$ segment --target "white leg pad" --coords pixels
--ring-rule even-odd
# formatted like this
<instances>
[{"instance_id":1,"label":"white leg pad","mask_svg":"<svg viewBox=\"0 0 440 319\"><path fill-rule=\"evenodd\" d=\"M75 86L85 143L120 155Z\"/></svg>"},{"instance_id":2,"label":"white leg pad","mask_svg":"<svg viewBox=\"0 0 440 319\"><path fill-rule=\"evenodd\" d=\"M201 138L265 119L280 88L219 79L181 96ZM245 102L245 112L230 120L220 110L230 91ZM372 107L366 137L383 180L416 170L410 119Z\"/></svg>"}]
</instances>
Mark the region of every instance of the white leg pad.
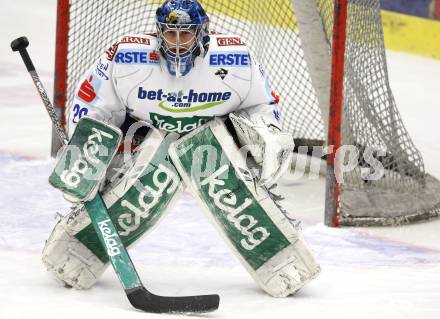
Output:
<instances>
[{"instance_id":1,"label":"white leg pad","mask_svg":"<svg viewBox=\"0 0 440 319\"><path fill-rule=\"evenodd\" d=\"M184 187L173 165L167 160L169 144L175 139L164 139L164 135L156 131L150 131L138 150L129 168L124 169L125 173L112 184L103 192L103 199L108 209L109 214L115 222L115 226L127 248L150 232L159 221L174 204L180 196ZM100 243L87 212L83 207L78 207L69 215L59 220L46 243L43 252L43 262L49 271L66 284L78 289L85 289L91 287L109 264L106 260L106 253Z\"/></svg>"},{"instance_id":2,"label":"white leg pad","mask_svg":"<svg viewBox=\"0 0 440 319\"><path fill-rule=\"evenodd\" d=\"M267 189L258 185L258 182L247 167L245 155L240 152L222 121L216 120L197 129L172 144L169 151L174 164L188 187L207 213L209 218L235 254L262 289L274 297L284 297L294 293L319 274L320 268L311 251L279 205L275 203Z\"/></svg>"},{"instance_id":3,"label":"white leg pad","mask_svg":"<svg viewBox=\"0 0 440 319\"><path fill-rule=\"evenodd\" d=\"M320 273L320 267L311 253L300 235L296 241L276 255L256 271L261 287L269 294L275 297L285 297L295 293L314 278Z\"/></svg>"},{"instance_id":4,"label":"white leg pad","mask_svg":"<svg viewBox=\"0 0 440 319\"><path fill-rule=\"evenodd\" d=\"M60 217L45 245L42 256L42 260L48 271L54 274L56 278L65 284L73 287L77 289L87 289L93 286L98 278L104 271L107 265L103 263L85 246L77 239L73 236L82 228L84 223L91 222L85 209L79 211L77 210L64 217Z\"/></svg>"}]
</instances>

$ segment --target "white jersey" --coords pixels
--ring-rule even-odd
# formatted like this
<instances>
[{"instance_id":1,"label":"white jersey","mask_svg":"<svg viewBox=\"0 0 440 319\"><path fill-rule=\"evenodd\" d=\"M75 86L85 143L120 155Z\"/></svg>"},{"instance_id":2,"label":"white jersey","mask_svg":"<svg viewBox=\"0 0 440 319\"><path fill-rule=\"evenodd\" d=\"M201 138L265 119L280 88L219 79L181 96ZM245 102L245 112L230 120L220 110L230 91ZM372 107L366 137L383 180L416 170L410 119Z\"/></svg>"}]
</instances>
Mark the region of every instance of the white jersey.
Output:
<instances>
[{"instance_id":1,"label":"white jersey","mask_svg":"<svg viewBox=\"0 0 440 319\"><path fill-rule=\"evenodd\" d=\"M262 68L251 56L248 49L238 36L216 34L210 36L209 50L202 56L196 58L192 69L187 75L177 78L169 74L165 59L159 54L157 38L154 34L139 34L125 36L111 47L86 73L79 85L68 114L68 131L71 136L78 121L84 115L121 127L127 115L137 120L143 120L162 130L183 134L192 130L215 117L221 117L238 110L247 108L249 112L261 114L267 122L278 126L279 114L276 104L277 97L270 88L269 82Z\"/></svg>"}]
</instances>

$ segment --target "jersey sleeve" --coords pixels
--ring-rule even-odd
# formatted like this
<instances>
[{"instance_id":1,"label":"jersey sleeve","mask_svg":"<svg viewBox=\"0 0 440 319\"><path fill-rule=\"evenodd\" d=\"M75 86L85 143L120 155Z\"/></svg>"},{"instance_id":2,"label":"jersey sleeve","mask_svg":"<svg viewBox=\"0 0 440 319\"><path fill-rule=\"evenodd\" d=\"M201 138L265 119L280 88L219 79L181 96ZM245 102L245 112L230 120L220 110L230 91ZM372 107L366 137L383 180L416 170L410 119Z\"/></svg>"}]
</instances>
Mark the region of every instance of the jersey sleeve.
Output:
<instances>
[{"instance_id":1,"label":"jersey sleeve","mask_svg":"<svg viewBox=\"0 0 440 319\"><path fill-rule=\"evenodd\" d=\"M263 121L269 125L280 127L280 112L278 106L279 97L276 94L271 87L269 79L261 64L259 64L257 60L251 56L251 81L249 90L247 95L240 105L239 110L246 110L247 113L253 117L261 116Z\"/></svg>"},{"instance_id":2,"label":"jersey sleeve","mask_svg":"<svg viewBox=\"0 0 440 319\"><path fill-rule=\"evenodd\" d=\"M73 101L67 111L67 129L69 137L71 137L79 120L84 116L87 116L107 123L119 127L122 125L125 119L126 109L122 103L115 89L115 84L112 75L114 65L113 61L108 59L108 52L99 58L85 73L81 79L75 91Z\"/></svg>"}]
</instances>

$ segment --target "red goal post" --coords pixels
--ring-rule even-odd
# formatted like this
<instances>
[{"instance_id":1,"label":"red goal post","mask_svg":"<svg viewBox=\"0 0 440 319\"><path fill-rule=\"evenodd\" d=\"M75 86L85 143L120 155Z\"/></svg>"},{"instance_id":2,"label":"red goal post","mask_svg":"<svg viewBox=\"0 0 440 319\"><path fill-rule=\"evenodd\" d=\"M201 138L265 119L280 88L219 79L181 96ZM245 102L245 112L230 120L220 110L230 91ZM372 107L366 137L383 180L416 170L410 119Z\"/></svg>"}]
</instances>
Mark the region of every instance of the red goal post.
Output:
<instances>
[{"instance_id":1,"label":"red goal post","mask_svg":"<svg viewBox=\"0 0 440 319\"><path fill-rule=\"evenodd\" d=\"M327 144L333 147L333 151L327 155L326 185L325 210L325 224L329 226L335 227L339 226L339 217L338 212L340 205L340 187L335 177L339 174L337 162L335 164L336 156L336 151L341 147L342 122L344 83L344 62L346 38L347 0L335 0L334 19L332 46L332 59L331 82L329 113L329 120Z\"/></svg>"},{"instance_id":2,"label":"red goal post","mask_svg":"<svg viewBox=\"0 0 440 319\"><path fill-rule=\"evenodd\" d=\"M55 54L54 94L54 106L63 128L66 124L65 110L66 108L67 88L68 52L69 38L69 23L70 11L69 0L58 0L57 5L56 41ZM52 134L51 153L55 157L57 152L61 146L61 144L54 129L53 129Z\"/></svg>"}]
</instances>

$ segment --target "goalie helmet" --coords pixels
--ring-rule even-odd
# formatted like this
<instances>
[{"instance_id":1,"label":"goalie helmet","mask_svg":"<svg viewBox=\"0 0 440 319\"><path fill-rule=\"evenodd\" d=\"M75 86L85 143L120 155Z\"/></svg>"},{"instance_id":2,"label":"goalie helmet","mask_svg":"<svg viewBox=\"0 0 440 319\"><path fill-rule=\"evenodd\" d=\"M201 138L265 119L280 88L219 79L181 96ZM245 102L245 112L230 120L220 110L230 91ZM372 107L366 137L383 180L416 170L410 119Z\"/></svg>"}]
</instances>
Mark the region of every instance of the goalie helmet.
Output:
<instances>
[{"instance_id":1,"label":"goalie helmet","mask_svg":"<svg viewBox=\"0 0 440 319\"><path fill-rule=\"evenodd\" d=\"M161 54L166 60L168 71L173 75L177 77L184 76L190 71L194 63L196 57L206 52L209 44L208 25L209 19L201 5L195 0L166 0L164 4L156 10L156 22L158 37L158 43Z\"/></svg>"}]
</instances>

